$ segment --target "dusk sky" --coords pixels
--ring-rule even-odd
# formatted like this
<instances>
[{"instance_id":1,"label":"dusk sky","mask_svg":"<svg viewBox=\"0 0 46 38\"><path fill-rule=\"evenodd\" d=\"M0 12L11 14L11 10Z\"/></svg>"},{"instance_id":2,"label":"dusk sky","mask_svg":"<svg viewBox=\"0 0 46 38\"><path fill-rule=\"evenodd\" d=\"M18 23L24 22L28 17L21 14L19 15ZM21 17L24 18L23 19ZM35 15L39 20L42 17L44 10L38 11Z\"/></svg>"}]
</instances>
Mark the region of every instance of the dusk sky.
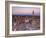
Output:
<instances>
[{"instance_id":1,"label":"dusk sky","mask_svg":"<svg viewBox=\"0 0 46 38\"><path fill-rule=\"evenodd\" d=\"M33 10L34 11L34 15L35 15L39 16L40 14L40 8L36 7L12 7L12 14L15 15L32 15Z\"/></svg>"}]
</instances>

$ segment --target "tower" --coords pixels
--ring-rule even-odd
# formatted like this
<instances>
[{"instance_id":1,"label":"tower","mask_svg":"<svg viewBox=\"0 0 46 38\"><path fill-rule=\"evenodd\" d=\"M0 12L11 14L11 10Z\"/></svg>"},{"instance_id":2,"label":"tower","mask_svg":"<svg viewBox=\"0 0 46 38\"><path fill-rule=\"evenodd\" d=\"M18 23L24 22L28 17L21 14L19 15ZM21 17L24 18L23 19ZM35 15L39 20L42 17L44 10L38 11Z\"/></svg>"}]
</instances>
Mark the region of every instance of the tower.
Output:
<instances>
[{"instance_id":1,"label":"tower","mask_svg":"<svg viewBox=\"0 0 46 38\"><path fill-rule=\"evenodd\" d=\"M36 24L34 12L34 11L33 9L32 16L32 26L33 28Z\"/></svg>"},{"instance_id":2,"label":"tower","mask_svg":"<svg viewBox=\"0 0 46 38\"><path fill-rule=\"evenodd\" d=\"M33 17L34 15L34 10L32 13Z\"/></svg>"},{"instance_id":3,"label":"tower","mask_svg":"<svg viewBox=\"0 0 46 38\"><path fill-rule=\"evenodd\" d=\"M33 9L32 16L32 21L34 18L34 11Z\"/></svg>"}]
</instances>

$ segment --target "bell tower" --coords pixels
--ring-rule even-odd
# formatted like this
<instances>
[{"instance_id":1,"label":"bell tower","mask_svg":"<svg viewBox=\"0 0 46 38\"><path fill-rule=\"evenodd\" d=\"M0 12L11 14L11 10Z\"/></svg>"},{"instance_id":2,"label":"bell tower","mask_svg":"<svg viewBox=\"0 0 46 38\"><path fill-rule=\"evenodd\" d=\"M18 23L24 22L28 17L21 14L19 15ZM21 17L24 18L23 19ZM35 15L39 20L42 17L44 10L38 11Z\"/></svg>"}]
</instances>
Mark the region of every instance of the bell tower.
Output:
<instances>
[{"instance_id":1,"label":"bell tower","mask_svg":"<svg viewBox=\"0 0 46 38\"><path fill-rule=\"evenodd\" d=\"M32 13L33 17L34 15L34 10Z\"/></svg>"},{"instance_id":2,"label":"bell tower","mask_svg":"<svg viewBox=\"0 0 46 38\"><path fill-rule=\"evenodd\" d=\"M32 16L32 27L34 27L36 23L35 18L34 11L33 9Z\"/></svg>"},{"instance_id":3,"label":"bell tower","mask_svg":"<svg viewBox=\"0 0 46 38\"><path fill-rule=\"evenodd\" d=\"M34 18L34 11L33 9L32 16L32 21Z\"/></svg>"}]
</instances>

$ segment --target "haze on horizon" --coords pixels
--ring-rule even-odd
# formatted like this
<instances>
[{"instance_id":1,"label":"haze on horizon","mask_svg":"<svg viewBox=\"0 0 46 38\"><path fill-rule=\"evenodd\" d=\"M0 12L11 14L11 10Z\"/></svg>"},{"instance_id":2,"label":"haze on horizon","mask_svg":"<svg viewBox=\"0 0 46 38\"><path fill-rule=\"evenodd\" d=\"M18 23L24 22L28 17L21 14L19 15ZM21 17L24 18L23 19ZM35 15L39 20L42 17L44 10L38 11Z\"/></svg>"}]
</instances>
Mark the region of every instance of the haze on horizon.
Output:
<instances>
[{"instance_id":1,"label":"haze on horizon","mask_svg":"<svg viewBox=\"0 0 46 38\"><path fill-rule=\"evenodd\" d=\"M32 15L33 11L34 11L34 15L39 16L40 16L40 8L36 7L12 7L12 15Z\"/></svg>"}]
</instances>

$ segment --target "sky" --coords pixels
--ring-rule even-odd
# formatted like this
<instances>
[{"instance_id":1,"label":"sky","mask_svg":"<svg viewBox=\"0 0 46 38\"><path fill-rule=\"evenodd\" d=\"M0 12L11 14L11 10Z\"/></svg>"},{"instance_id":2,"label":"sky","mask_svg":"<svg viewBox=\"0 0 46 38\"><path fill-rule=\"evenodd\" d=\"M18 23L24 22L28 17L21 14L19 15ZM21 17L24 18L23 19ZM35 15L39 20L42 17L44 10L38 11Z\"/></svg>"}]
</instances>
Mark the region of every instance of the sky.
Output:
<instances>
[{"instance_id":1,"label":"sky","mask_svg":"<svg viewBox=\"0 0 46 38\"><path fill-rule=\"evenodd\" d=\"M12 7L12 14L15 15L32 15L33 10L34 11L34 15L35 15L39 16L40 14L40 8L36 7Z\"/></svg>"}]
</instances>

